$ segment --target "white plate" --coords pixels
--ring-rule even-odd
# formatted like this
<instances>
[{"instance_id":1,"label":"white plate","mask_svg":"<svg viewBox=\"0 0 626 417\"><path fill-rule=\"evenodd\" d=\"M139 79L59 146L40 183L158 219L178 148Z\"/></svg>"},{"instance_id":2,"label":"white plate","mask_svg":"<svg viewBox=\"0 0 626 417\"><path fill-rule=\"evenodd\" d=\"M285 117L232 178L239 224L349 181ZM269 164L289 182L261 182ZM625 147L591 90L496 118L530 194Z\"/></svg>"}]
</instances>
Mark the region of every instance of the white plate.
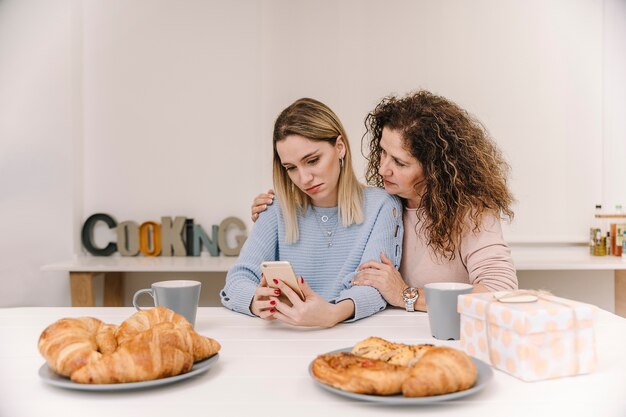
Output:
<instances>
[{"instance_id":1,"label":"white plate","mask_svg":"<svg viewBox=\"0 0 626 417\"><path fill-rule=\"evenodd\" d=\"M469 389L453 393L426 397L405 397L400 394L388 396L360 394L344 391L334 387L325 384L317 380L312 373L312 361L309 367L309 373L313 379L321 388L341 396L362 401L373 402L396 405L417 405L456 399L472 395L483 389L493 376L493 372L490 366L481 360L471 357L472 360L476 366L478 374L476 383ZM341 352L351 352L351 348L346 348L333 351L327 353L330 354Z\"/></svg>"},{"instance_id":2,"label":"white plate","mask_svg":"<svg viewBox=\"0 0 626 417\"><path fill-rule=\"evenodd\" d=\"M60 375L51 370L46 363L41 366L38 373L42 380L46 383L55 386L69 389L89 391L112 391L140 389L169 384L190 378L205 372L210 368L211 364L218 360L219 354L216 354L204 360L195 363L190 371L186 373L170 377L147 381L130 383L108 384L81 384L73 382L68 378Z\"/></svg>"}]
</instances>

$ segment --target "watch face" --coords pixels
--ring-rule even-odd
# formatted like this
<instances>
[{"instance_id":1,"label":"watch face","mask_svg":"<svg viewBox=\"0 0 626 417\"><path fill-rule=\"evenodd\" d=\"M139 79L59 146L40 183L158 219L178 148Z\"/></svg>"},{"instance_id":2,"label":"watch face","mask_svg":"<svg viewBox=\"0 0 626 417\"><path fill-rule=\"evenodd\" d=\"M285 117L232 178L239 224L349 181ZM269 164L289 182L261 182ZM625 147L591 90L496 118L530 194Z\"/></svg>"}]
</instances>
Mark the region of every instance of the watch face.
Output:
<instances>
[{"instance_id":1,"label":"watch face","mask_svg":"<svg viewBox=\"0 0 626 417\"><path fill-rule=\"evenodd\" d=\"M418 295L418 291L416 288L410 287L403 291L403 294L404 298L408 299L412 299L417 297Z\"/></svg>"}]
</instances>

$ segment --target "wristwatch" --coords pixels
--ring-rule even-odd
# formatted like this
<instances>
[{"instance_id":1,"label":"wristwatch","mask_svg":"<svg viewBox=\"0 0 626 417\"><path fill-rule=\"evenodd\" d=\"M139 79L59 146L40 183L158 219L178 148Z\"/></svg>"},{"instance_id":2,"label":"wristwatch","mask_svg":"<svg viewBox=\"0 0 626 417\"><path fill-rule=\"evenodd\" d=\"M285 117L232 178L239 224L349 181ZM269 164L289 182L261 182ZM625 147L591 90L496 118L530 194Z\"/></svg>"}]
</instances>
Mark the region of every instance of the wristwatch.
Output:
<instances>
[{"instance_id":1,"label":"wristwatch","mask_svg":"<svg viewBox=\"0 0 626 417\"><path fill-rule=\"evenodd\" d=\"M417 288L409 287L402 291L402 295L405 305L406 311L411 312L415 311L413 306L419 297L419 293Z\"/></svg>"}]
</instances>

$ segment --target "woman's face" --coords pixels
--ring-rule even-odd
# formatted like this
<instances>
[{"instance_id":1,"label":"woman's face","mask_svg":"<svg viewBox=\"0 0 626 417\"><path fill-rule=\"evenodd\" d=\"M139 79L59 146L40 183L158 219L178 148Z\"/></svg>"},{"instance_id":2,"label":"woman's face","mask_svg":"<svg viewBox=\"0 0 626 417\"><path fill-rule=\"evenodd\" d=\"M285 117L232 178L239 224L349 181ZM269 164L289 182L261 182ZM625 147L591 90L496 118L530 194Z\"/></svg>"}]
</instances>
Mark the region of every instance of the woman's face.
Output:
<instances>
[{"instance_id":1,"label":"woman's face","mask_svg":"<svg viewBox=\"0 0 626 417\"><path fill-rule=\"evenodd\" d=\"M339 159L345 156L345 148L342 138L338 137L334 146L330 143L325 141L314 141L299 135L289 135L275 144L282 165L286 169L291 180L299 189L310 197L313 205L321 207L333 207L337 205L338 197L338 182L341 169Z\"/></svg>"},{"instance_id":2,"label":"woman's face","mask_svg":"<svg viewBox=\"0 0 626 417\"><path fill-rule=\"evenodd\" d=\"M419 207L420 200L425 188L425 179L423 169L421 164L404 146L404 141L399 131L384 127L380 143L381 151L380 159L379 174L383 177L385 190L389 193L398 196L407 200L407 205L410 209Z\"/></svg>"}]
</instances>

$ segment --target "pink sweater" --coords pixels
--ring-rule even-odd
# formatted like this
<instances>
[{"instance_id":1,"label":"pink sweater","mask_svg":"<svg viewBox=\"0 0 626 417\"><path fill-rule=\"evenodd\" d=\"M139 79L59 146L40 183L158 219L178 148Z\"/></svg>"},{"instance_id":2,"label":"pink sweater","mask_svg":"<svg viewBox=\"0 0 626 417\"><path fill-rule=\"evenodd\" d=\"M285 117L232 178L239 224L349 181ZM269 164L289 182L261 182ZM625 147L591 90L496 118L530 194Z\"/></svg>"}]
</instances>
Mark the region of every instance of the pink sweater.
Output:
<instances>
[{"instance_id":1,"label":"pink sweater","mask_svg":"<svg viewBox=\"0 0 626 417\"><path fill-rule=\"evenodd\" d=\"M418 236L416 232L421 225L417 224L417 209L410 209L404 208L404 231L403 250L400 268L400 272L407 284L416 287L422 288L425 284L433 282L462 282L474 284L482 284L491 291L518 289L518 282L509 247L503 239L500 220L493 215L487 214L483 216L480 231L475 233L470 230L464 234L453 261L437 259L432 250L427 247L422 236Z\"/></svg>"}]
</instances>

